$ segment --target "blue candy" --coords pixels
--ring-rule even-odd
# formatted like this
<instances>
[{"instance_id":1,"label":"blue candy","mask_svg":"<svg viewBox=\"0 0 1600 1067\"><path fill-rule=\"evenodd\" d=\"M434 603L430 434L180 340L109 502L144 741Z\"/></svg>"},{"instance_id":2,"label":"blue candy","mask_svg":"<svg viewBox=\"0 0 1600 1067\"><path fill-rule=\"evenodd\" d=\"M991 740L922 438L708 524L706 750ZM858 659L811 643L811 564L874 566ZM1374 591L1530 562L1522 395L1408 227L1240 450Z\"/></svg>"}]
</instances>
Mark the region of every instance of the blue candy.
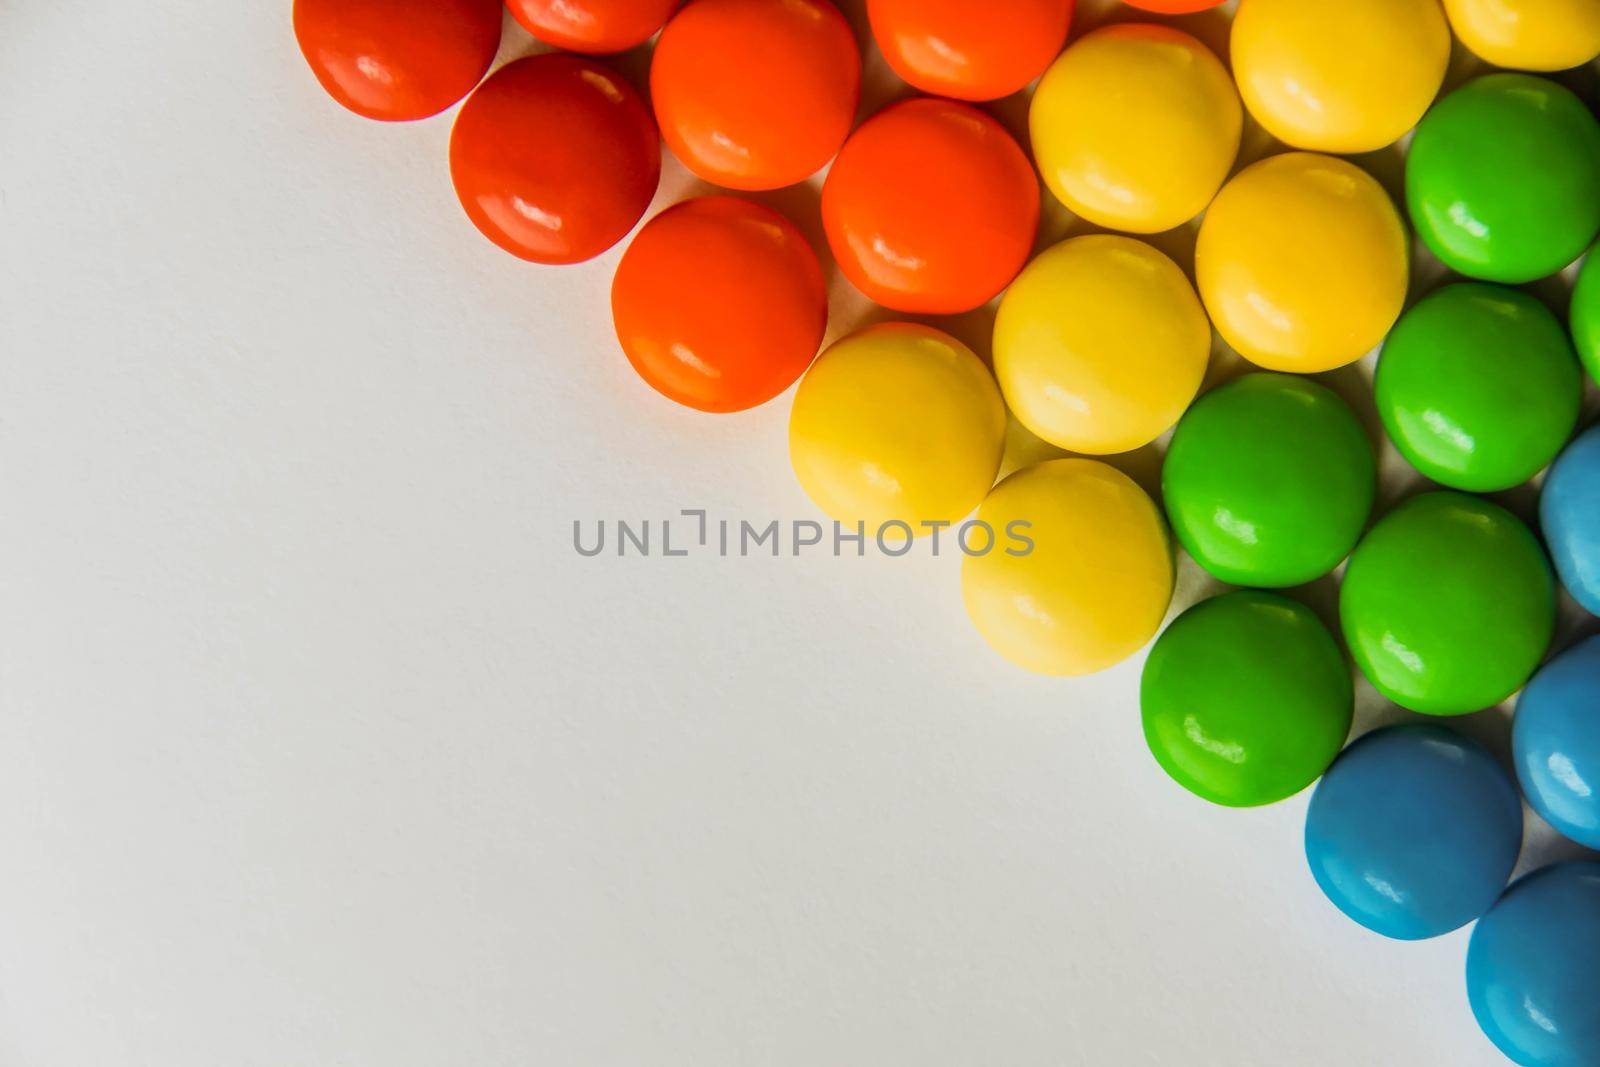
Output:
<instances>
[{"instance_id":1,"label":"blue candy","mask_svg":"<svg viewBox=\"0 0 1600 1067\"><path fill-rule=\"evenodd\" d=\"M1479 744L1433 723L1390 727L1369 734L1347 749L1325 774L1310 802L1305 833L1306 856L1318 885L1333 904L1359 924L1393 939L1416 940L1445 934L1476 919L1496 901L1515 865L1522 838L1522 808L1515 786L1504 769Z\"/></svg>"},{"instance_id":2,"label":"blue candy","mask_svg":"<svg viewBox=\"0 0 1600 1067\"><path fill-rule=\"evenodd\" d=\"M1469 1000L1480 1027L1499 1049L1518 1064L1557 1067L1590 1067L1600 1063L1600 863L1582 862L1546 867L1519 880L1479 922L1470 940L1466 971Z\"/></svg>"},{"instance_id":3,"label":"blue candy","mask_svg":"<svg viewBox=\"0 0 1600 1067\"><path fill-rule=\"evenodd\" d=\"M1523 789L1532 807L1559 832L1588 847L1600 849L1600 635L1577 645L1549 663L1528 684L1518 702L1513 722L1514 764Z\"/></svg>"},{"instance_id":4,"label":"blue candy","mask_svg":"<svg viewBox=\"0 0 1600 1067\"><path fill-rule=\"evenodd\" d=\"M1600 425L1579 436L1555 462L1545 481L1540 508L1542 528L1562 581L1573 597L1590 613L1600 615Z\"/></svg>"}]
</instances>

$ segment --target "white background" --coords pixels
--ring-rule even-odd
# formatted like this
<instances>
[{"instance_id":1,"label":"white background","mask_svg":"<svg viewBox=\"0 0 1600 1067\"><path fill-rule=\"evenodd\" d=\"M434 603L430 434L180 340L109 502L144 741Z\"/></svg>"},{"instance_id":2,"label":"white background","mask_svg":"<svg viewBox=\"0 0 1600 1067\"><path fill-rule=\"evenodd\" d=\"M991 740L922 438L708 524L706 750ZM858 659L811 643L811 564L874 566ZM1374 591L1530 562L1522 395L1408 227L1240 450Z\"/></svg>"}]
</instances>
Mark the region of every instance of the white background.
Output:
<instances>
[{"instance_id":1,"label":"white background","mask_svg":"<svg viewBox=\"0 0 1600 1067\"><path fill-rule=\"evenodd\" d=\"M1461 977L1466 931L1425 944L1393 944L1350 924L1317 894L1300 850L1305 795L1264 811L1210 808L1166 780L1143 747L1136 701L1139 660L1087 681L1035 679L1005 665L972 632L959 601L957 558L580 560L571 549L572 520L661 518L688 506L751 519L814 517L786 466L787 397L750 414L714 419L674 408L639 384L609 335L608 286L617 255L563 271L521 265L479 237L454 203L446 163L449 117L397 128L356 120L324 97L294 49L287 0L97 4L0 0L0 1063L10 1067L566 1067L1491 1064L1501 1062L1470 1020ZM835 334L860 320L862 302L839 289ZM658 205L692 190L672 164ZM874 59L869 107L894 92ZM1359 728L1384 717L1366 690ZM1188 568L1179 604L1202 591ZM530 49L513 31L501 58Z\"/></svg>"}]
</instances>

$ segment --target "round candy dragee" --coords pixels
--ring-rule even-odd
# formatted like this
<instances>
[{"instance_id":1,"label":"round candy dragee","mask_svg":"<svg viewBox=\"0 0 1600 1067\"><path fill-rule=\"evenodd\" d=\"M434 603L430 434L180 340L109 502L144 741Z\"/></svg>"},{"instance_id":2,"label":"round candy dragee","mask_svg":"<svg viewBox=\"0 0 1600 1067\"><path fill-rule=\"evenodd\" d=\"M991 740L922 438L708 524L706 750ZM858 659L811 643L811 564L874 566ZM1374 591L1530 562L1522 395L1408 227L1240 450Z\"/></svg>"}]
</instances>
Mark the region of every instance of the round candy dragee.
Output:
<instances>
[{"instance_id":1,"label":"round candy dragee","mask_svg":"<svg viewBox=\"0 0 1600 1067\"><path fill-rule=\"evenodd\" d=\"M536 38L563 50L591 54L604 54L621 52L644 43L660 29L679 4L679 0L505 0L505 6L523 27Z\"/></svg>"},{"instance_id":2,"label":"round candy dragee","mask_svg":"<svg viewBox=\"0 0 1600 1067\"><path fill-rule=\"evenodd\" d=\"M1594 962L1600 958L1600 863L1570 862L1540 869L1518 880L1477 924L1468 943L1466 983L1471 1009L1484 1034L1513 1062L1530 1067L1587 1067L1600 1062L1600 973Z\"/></svg>"},{"instance_id":3,"label":"round candy dragee","mask_svg":"<svg viewBox=\"0 0 1600 1067\"><path fill-rule=\"evenodd\" d=\"M1072 212L1097 225L1139 234L1170 230L1198 216L1218 193L1239 152L1243 113L1235 86L1222 62L1196 38L1168 26L1121 24L1099 29L1078 40L1049 68L1033 97L1028 118L1036 161L1048 189Z\"/></svg>"},{"instance_id":4,"label":"round candy dragee","mask_svg":"<svg viewBox=\"0 0 1600 1067\"><path fill-rule=\"evenodd\" d=\"M1590 848L1600 848L1600 636L1592 637L1557 657L1539 671L1520 695L1513 721L1513 749L1515 768L1531 807L1565 836Z\"/></svg>"},{"instance_id":5,"label":"round candy dragee","mask_svg":"<svg viewBox=\"0 0 1600 1067\"><path fill-rule=\"evenodd\" d=\"M1383 347L1375 378L1376 403L1389 436L1407 460L1423 474L1442 485L1475 492L1495 492L1527 481L1554 460L1576 425L1582 398L1582 373L1565 330L1553 314L1533 296L1517 290L1481 283L1460 283L1435 291L1405 313Z\"/></svg>"},{"instance_id":6,"label":"round candy dragee","mask_svg":"<svg viewBox=\"0 0 1600 1067\"><path fill-rule=\"evenodd\" d=\"M1160 251L1131 238L1114 235L1093 235L1066 240L1035 259L1004 294L996 320L993 353L998 381L1013 413L1035 435L1066 450L1098 455L1124 452L1144 446L1171 428L1198 391L1207 365L1212 334L1197 295L1181 269Z\"/></svg>"},{"instance_id":7,"label":"round candy dragee","mask_svg":"<svg viewBox=\"0 0 1600 1067\"><path fill-rule=\"evenodd\" d=\"M906 523L913 537L934 532L926 523L957 523L981 503L994 482L1002 456L1006 421L1003 403L990 371L969 348L943 332L921 325L893 323L869 327L836 343L819 357L801 381L790 416L790 457L798 480L810 499L830 517L852 528L863 522L870 537L888 522Z\"/></svg>"},{"instance_id":8,"label":"round candy dragee","mask_svg":"<svg viewBox=\"0 0 1600 1067\"><path fill-rule=\"evenodd\" d=\"M541 42L589 56L660 43L614 67L576 55L514 59L481 82L499 51L502 7L496 0L294 0L295 37L320 83L345 108L378 120L424 119L465 99L450 139L451 180L470 220L498 246L532 263L572 264L606 253L640 221L658 190L662 138L695 178L732 189L774 191L827 171L819 220L838 272L872 301L912 315L982 315L997 295L992 362L929 325L891 322L850 333L812 362L827 327L829 273L797 226L770 207L720 195L687 199L646 224L616 266L611 300L620 346L648 385L689 408L726 413L770 402L803 374L790 411L789 455L803 491L854 538L938 537L961 562L962 600L980 636L1008 661L1048 676L1093 674L1127 660L1155 636L1174 596L1174 558L1161 508L1125 473L1090 459L1047 460L994 484L1007 444L1007 402L1022 428L1012 443L1100 455L1142 448L1176 425L1162 471L1162 494L1179 542L1215 579L1273 589L1318 581L1349 557L1338 608L1351 656L1381 694L1414 711L1453 716L1496 704L1527 683L1512 726L1517 774L1535 810L1573 840L1600 848L1600 636L1533 673L1553 633L1557 586L1537 540L1505 509L1459 492L1426 493L1400 504L1357 544L1376 498L1374 450L1358 417L1325 385L1291 375L1337 371L1383 346L1374 389L1384 427L1406 460L1441 485L1490 493L1536 479L1577 423L1582 369L1600 382L1600 256L1578 271L1567 337L1533 294L1476 283L1446 285L1406 313L1412 237L1383 184L1345 156L1405 144L1405 194L1416 233L1449 270L1516 286L1562 272L1600 234L1600 122L1569 88L1525 73L1489 73L1435 102L1450 57L1446 16L1468 50L1511 70L1566 71L1600 55L1600 2L1589 0L1245 0L1213 13L1221 0L1128 0L1132 8L1188 19L1102 26L1066 46L1073 0L867 0L866 15L889 68L930 97L897 100L854 131L863 65L853 24L828 0L506 0L511 14ZM1471 921L1501 889L1517 853L1519 810L1511 781L1477 745L1429 724L1379 730L1334 760L1352 723L1353 679L1332 637L1310 609L1277 594L1247 588L1184 611L1151 650L1140 688L1142 728L1159 766L1195 795L1228 807L1273 803L1325 778L1310 802L1304 843L1317 884L1346 915L1392 938L1432 937ZM1600 865L1566 865L1519 881L1479 920L1468 955L1468 993L1483 1030L1518 1064L1600 1064ZM1540 522L1559 576L1578 603L1600 614L1600 427L1561 452L1542 483ZM1195 400L1211 355L1207 316L1227 345L1260 368ZM1096 229L1158 235L1199 219L1192 285L1166 251ZM1014 129L1024 106L1039 173L1002 121L964 102L1008 98L1039 78L1034 96L996 109ZM1249 113L1290 150L1234 170ZM1039 179L1078 221L1052 217L1051 232L1072 234L1027 265L1040 229ZM650 63L650 107L628 80ZM1214 52L1231 16L1231 71Z\"/></svg>"},{"instance_id":9,"label":"round candy dragee","mask_svg":"<svg viewBox=\"0 0 1600 1067\"><path fill-rule=\"evenodd\" d=\"M1349 669L1328 630L1308 608L1279 594L1244 589L1204 601L1182 614L1158 639L1147 660L1141 683L1142 722L1147 744L1161 767L1180 785L1212 803L1239 808L1273 803L1299 792L1320 776L1338 754L1351 726L1353 692Z\"/></svg>"},{"instance_id":10,"label":"round candy dragee","mask_svg":"<svg viewBox=\"0 0 1600 1067\"><path fill-rule=\"evenodd\" d=\"M1586 431L1564 451L1546 477L1540 501L1540 523L1562 583L1573 598L1591 614L1600 615L1600 425Z\"/></svg>"},{"instance_id":11,"label":"round candy dragee","mask_svg":"<svg viewBox=\"0 0 1600 1067\"><path fill-rule=\"evenodd\" d=\"M826 282L816 254L792 222L770 208L727 196L709 196L683 202L656 216L642 228L620 262L611 290L614 322L621 348L643 379L662 394L687 406L711 412L739 411L767 402L793 384L816 356L828 322Z\"/></svg>"},{"instance_id":12,"label":"round candy dragee","mask_svg":"<svg viewBox=\"0 0 1600 1067\"><path fill-rule=\"evenodd\" d=\"M868 0L867 12L874 37L891 68L910 85L930 94L972 101L991 100L1017 93L1039 76L1061 50L1073 17L1074 0L987 0L982 4L966 0Z\"/></svg>"},{"instance_id":13,"label":"round candy dragee","mask_svg":"<svg viewBox=\"0 0 1600 1067\"><path fill-rule=\"evenodd\" d=\"M1342 0L1332 3L1309 0L1244 0L1233 22L1231 42L1232 64L1245 103L1254 117L1274 136L1293 147L1343 154L1375 151L1396 141L1416 125L1439 92L1450 56L1450 32L1437 0Z\"/></svg>"},{"instance_id":14,"label":"round candy dragee","mask_svg":"<svg viewBox=\"0 0 1600 1067\"><path fill-rule=\"evenodd\" d=\"M1044 675L1073 676L1100 672L1130 657L1153 637L1166 613L1173 592L1174 572L1170 543L1157 506L1136 483L1109 465L1089 459L1051 460L1013 474L996 486L978 510L977 519L999 535L1019 532L1028 542L966 557L961 574L963 600L971 620L990 646L1014 664Z\"/></svg>"},{"instance_id":15,"label":"round candy dragee","mask_svg":"<svg viewBox=\"0 0 1600 1067\"><path fill-rule=\"evenodd\" d=\"M1184 416L1172 438L1162 472L1163 498L1175 533L1189 554L1216 578L1237 585L1278 588L1307 584L1334 570L1353 550L1368 521L1376 490L1376 461L1371 442L1352 409L1331 390L1307 378L1255 372L1206 393Z\"/></svg>"},{"instance_id":16,"label":"round candy dragee","mask_svg":"<svg viewBox=\"0 0 1600 1067\"><path fill-rule=\"evenodd\" d=\"M661 159L658 132L645 104L625 79L599 62L559 53L519 59L500 68L475 91L457 115L450 142L450 170L457 194L470 220L493 242L519 258L545 264L571 264L595 257L619 242L643 216L659 184Z\"/></svg>"},{"instance_id":17,"label":"round candy dragee","mask_svg":"<svg viewBox=\"0 0 1600 1067\"><path fill-rule=\"evenodd\" d=\"M490 68L501 39L501 0L294 0L293 27L301 51L321 85L334 100L362 117L390 121L417 120L442 112L466 96Z\"/></svg>"},{"instance_id":18,"label":"round candy dragee","mask_svg":"<svg viewBox=\"0 0 1600 1067\"><path fill-rule=\"evenodd\" d=\"M1482 499L1455 492L1432 492L1408 499L1377 523L1357 548L1347 567L1340 595L1341 622L1353 658L1380 693L1401 706L1427 714L1454 715L1477 711L1505 701L1528 679L1549 646L1555 623L1555 591L1549 566L1531 531L1505 509Z\"/></svg>"},{"instance_id":19,"label":"round candy dragee","mask_svg":"<svg viewBox=\"0 0 1600 1067\"><path fill-rule=\"evenodd\" d=\"M1038 225L1040 206L1037 177L1021 148L997 121L968 104L918 97L886 108L862 125L849 140L829 171L822 194L822 216L830 245L842 273L867 296L886 307L911 313L952 314L971 310L998 295L1023 267L1031 251Z\"/></svg>"},{"instance_id":20,"label":"round candy dragee","mask_svg":"<svg viewBox=\"0 0 1600 1067\"><path fill-rule=\"evenodd\" d=\"M1521 802L1512 779L1492 755L1478 743L1435 724L1421 723L1389 727L1366 735L1346 750L1326 773L1311 798L1305 829L1305 853L1316 883L1339 910L1363 926L1392 939L1417 940L1442 935L1474 921L1496 902L1513 871L1521 846L1523 823Z\"/></svg>"},{"instance_id":21,"label":"round candy dragee","mask_svg":"<svg viewBox=\"0 0 1600 1067\"><path fill-rule=\"evenodd\" d=\"M1492 65L1516 70L1559 71L1579 66L1600 56L1600 5L1591 0L1444 0L1444 6L1457 36L1468 49Z\"/></svg>"},{"instance_id":22,"label":"round candy dragee","mask_svg":"<svg viewBox=\"0 0 1600 1067\"><path fill-rule=\"evenodd\" d=\"M1600 230L1600 123L1576 95L1554 81L1523 74L1501 73L1483 76L1454 91L1433 108L1419 126L1406 159L1406 188L1412 222L1430 250L1450 268L1469 277L1512 284L1526 283L1560 271L1579 258Z\"/></svg>"},{"instance_id":23,"label":"round candy dragee","mask_svg":"<svg viewBox=\"0 0 1600 1067\"><path fill-rule=\"evenodd\" d=\"M1325 372L1356 361L1377 346L1401 312L1409 283L1408 242L1404 224L1388 195L1373 178L1350 162L1322 155L1298 152L1271 157L1244 170L1223 188L1202 221L1195 255L1199 291L1218 331L1237 352L1264 369L1303 373Z\"/></svg>"},{"instance_id":24,"label":"round candy dragee","mask_svg":"<svg viewBox=\"0 0 1600 1067\"><path fill-rule=\"evenodd\" d=\"M1589 374L1596 382L1600 384L1600 258L1592 248L1578 274L1572 297L1570 316L1571 332L1580 357Z\"/></svg>"},{"instance_id":25,"label":"round candy dragee","mask_svg":"<svg viewBox=\"0 0 1600 1067\"><path fill-rule=\"evenodd\" d=\"M846 20L828 0L695 0L668 24L653 54L650 79L652 100L664 141L691 172L722 187L745 190L773 189L804 181L835 157L852 128L859 97L861 69L855 39Z\"/></svg>"}]
</instances>

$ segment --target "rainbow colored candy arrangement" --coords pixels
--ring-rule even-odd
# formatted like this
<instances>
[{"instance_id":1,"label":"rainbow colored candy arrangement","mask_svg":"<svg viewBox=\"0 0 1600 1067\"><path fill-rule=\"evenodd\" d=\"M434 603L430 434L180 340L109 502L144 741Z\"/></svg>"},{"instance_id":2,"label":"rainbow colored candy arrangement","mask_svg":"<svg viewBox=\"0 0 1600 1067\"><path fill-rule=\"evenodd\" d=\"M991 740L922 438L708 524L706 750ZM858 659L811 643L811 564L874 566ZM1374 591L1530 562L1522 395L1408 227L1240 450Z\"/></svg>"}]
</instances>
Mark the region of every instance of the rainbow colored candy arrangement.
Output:
<instances>
[{"instance_id":1,"label":"rainbow colored candy arrangement","mask_svg":"<svg viewBox=\"0 0 1600 1067\"><path fill-rule=\"evenodd\" d=\"M1183 612L1153 645L1141 683L1145 735L1159 765L1190 792L1222 806L1272 804L1316 783L1304 840L1316 883L1354 921L1395 939L1433 938L1477 920L1466 959L1470 1004L1486 1034L1518 1064L1600 1065L1600 863L1557 864L1506 886L1522 846L1522 796L1563 835L1600 849L1600 636L1545 662L1555 630L1559 583L1589 612L1600 614L1600 426L1577 435L1587 374L1600 381L1600 254L1579 269L1567 324L1523 288L1578 264L1600 233L1600 123L1579 95L1543 74L1579 67L1600 56L1600 0L1241 0L1231 26L1231 68L1197 37L1138 12L1068 42L1073 0L867 0L871 32L892 70L918 91L857 124L863 62L851 23L826 0L506 0L533 36L564 51L514 60L484 78L501 42L502 0L295 0L295 30L314 73L340 104L376 120L419 120L459 103L449 162L462 207L483 235L518 258L549 265L590 260L630 234L658 191L662 141L696 177L734 191L782 189L827 169L819 221L840 274L883 308L917 317L961 315L999 298L990 365L949 333L915 320L862 328L817 355L828 326L827 274L800 227L770 208L733 195L692 198L652 217L622 255L611 294L620 347L641 377L668 399L709 413L745 410L797 389L790 418L792 464L805 493L835 521L924 535L975 514L995 531L1026 521L1034 550L966 555L961 588L973 624L998 653L1033 672L1081 676L1126 660L1156 636L1174 595L1172 539L1230 591ZM1381 729L1348 747L1354 688L1344 650L1314 612L1278 591L1321 580L1341 567L1342 642L1362 673L1393 704L1437 718L1476 712L1516 695L1512 776L1476 742L1427 720ZM1406 499L1376 521L1377 452L1355 411L1314 375L1352 364L1382 345L1373 388L1383 429L1403 458L1440 488ZM1157 503L1129 477L1097 458L1050 459L997 480L1010 415L1041 441L1082 458L1130 453L1170 434ZM1352 156L1385 149L1407 137L1404 210ZM1047 193L1093 230L1036 252L1043 179ZM1032 155L980 105L1034 85L1028 115ZM1538 508L1543 541L1507 509L1479 496L1525 485L1546 470ZM641 46L656 34L647 103L629 80L595 57ZM1459 277L1423 295L1413 293L1408 222L1433 256ZM1144 239L1199 221L1192 275ZM1200 393L1212 362L1213 332L1257 369ZM1453 32L1467 50L1497 68L1443 94ZM1247 115L1288 150L1236 171ZM1146 12L1182 15L1218 6L1218 0L1128 0Z\"/></svg>"}]
</instances>

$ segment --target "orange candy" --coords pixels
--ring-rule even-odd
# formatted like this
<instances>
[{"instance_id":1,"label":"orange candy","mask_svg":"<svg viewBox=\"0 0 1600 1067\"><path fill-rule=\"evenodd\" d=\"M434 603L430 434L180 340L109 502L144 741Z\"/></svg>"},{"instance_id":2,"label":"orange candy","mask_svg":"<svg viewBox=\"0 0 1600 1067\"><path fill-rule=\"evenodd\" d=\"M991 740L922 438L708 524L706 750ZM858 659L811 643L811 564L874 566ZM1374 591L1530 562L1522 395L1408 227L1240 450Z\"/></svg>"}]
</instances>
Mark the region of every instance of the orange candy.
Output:
<instances>
[{"instance_id":1,"label":"orange candy","mask_svg":"<svg viewBox=\"0 0 1600 1067\"><path fill-rule=\"evenodd\" d=\"M499 0L295 0L293 11L294 30L302 52L322 86L340 104L363 117L388 121L419 120L445 110L470 92L487 71L496 54L501 36L501 5Z\"/></svg>"},{"instance_id":2,"label":"orange candy","mask_svg":"<svg viewBox=\"0 0 1600 1067\"><path fill-rule=\"evenodd\" d=\"M826 283L817 256L793 223L769 208L730 196L708 196L681 203L656 216L643 228L621 260L611 292L617 336L630 362L649 385L680 404L710 412L738 411L764 403L787 389L809 366L822 342L828 317Z\"/></svg>"},{"instance_id":3,"label":"orange candy","mask_svg":"<svg viewBox=\"0 0 1600 1067\"><path fill-rule=\"evenodd\" d=\"M888 308L911 313L952 314L974 309L996 296L1021 270L1033 246L1040 213L1039 188L1032 166L1015 141L996 121L969 105L920 97L889 107L864 124L848 141L830 171L822 195L823 218L830 246L844 275L872 300Z\"/></svg>"},{"instance_id":4,"label":"orange candy","mask_svg":"<svg viewBox=\"0 0 1600 1067\"><path fill-rule=\"evenodd\" d=\"M1064 47L1073 12L1072 0L868 0L868 13L874 35L891 68L908 83L931 94L975 101L993 100L1018 92L1042 73Z\"/></svg>"},{"instance_id":5,"label":"orange candy","mask_svg":"<svg viewBox=\"0 0 1600 1067\"><path fill-rule=\"evenodd\" d=\"M506 6L521 25L537 39L565 50L589 54L606 54L624 51L644 43L662 27L678 4L678 0L506 0Z\"/></svg>"},{"instance_id":6,"label":"orange candy","mask_svg":"<svg viewBox=\"0 0 1600 1067\"><path fill-rule=\"evenodd\" d=\"M1125 0L1130 6L1147 11L1165 14L1187 14L1210 9L1221 5L1226 0Z\"/></svg>"},{"instance_id":7,"label":"orange candy","mask_svg":"<svg viewBox=\"0 0 1600 1067\"><path fill-rule=\"evenodd\" d=\"M668 24L655 50L651 73L652 97L664 139L691 172L713 183L741 190L775 189L805 180L833 158L851 131L859 98L861 67L857 44L846 20L827 0L696 0Z\"/></svg>"},{"instance_id":8,"label":"orange candy","mask_svg":"<svg viewBox=\"0 0 1600 1067\"><path fill-rule=\"evenodd\" d=\"M457 193L472 222L493 242L522 259L549 264L577 263L604 252L627 234L648 207L660 180L660 149L656 129L641 98L623 78L598 62L573 56L552 54L519 59L497 70L471 97L458 114L450 144L450 168Z\"/></svg>"}]
</instances>

